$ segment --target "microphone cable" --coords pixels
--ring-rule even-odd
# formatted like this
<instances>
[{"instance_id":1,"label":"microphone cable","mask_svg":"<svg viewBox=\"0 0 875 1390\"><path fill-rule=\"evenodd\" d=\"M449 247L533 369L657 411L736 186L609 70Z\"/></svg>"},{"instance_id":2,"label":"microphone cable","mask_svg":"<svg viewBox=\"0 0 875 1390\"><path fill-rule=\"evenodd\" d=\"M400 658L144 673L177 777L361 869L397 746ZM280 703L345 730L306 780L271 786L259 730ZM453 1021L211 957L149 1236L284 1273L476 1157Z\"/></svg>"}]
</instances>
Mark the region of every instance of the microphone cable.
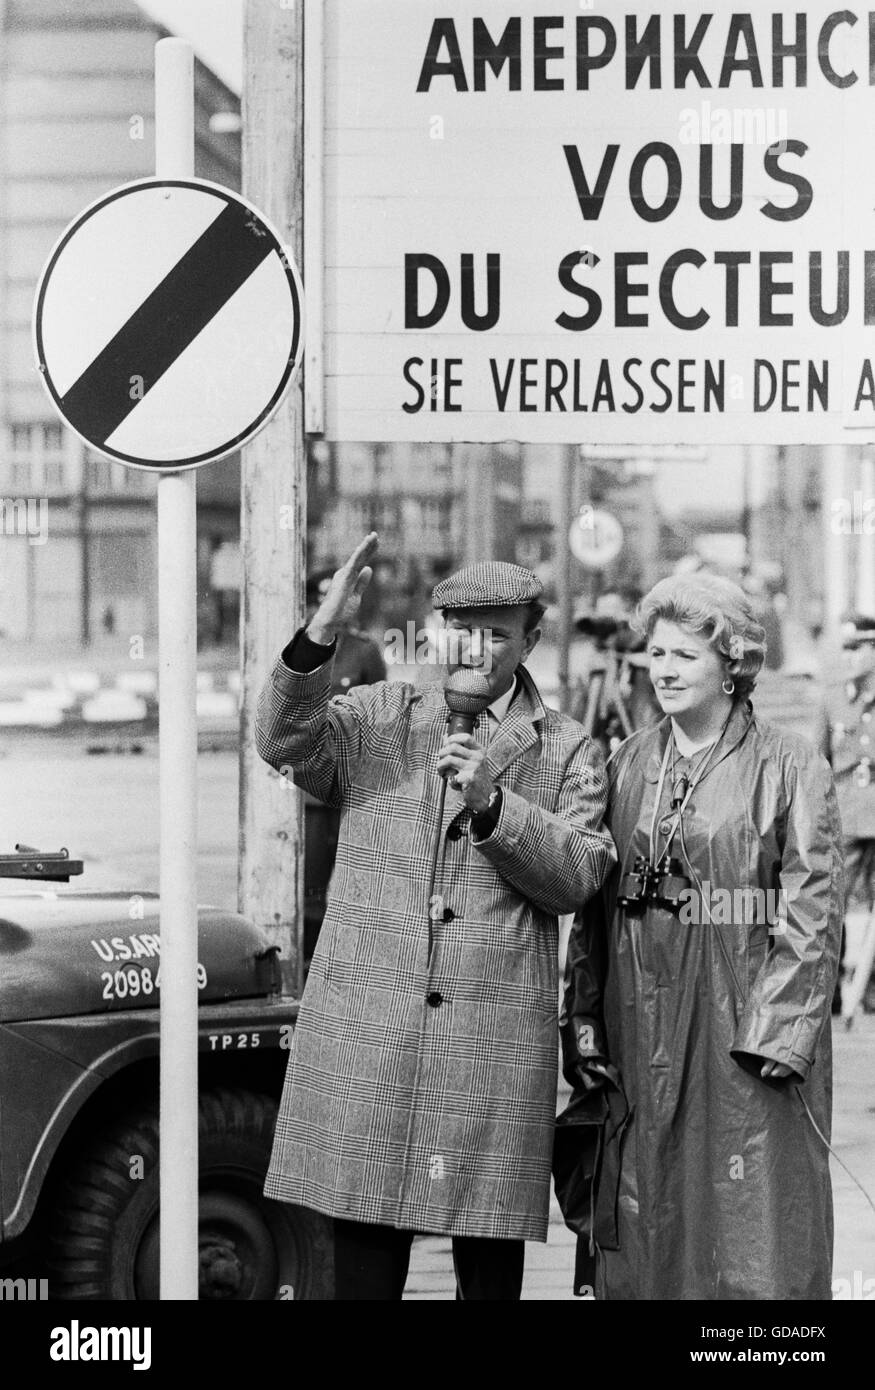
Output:
<instances>
[{"instance_id":1,"label":"microphone cable","mask_svg":"<svg viewBox=\"0 0 875 1390\"><path fill-rule=\"evenodd\" d=\"M446 796L448 778L442 776L438 802L437 817L437 825L433 843L427 899L428 931L428 962L430 963L433 951L434 941L433 923L435 919L433 915L436 908L434 900L434 891L437 873L437 866L442 840L442 827Z\"/></svg>"},{"instance_id":2,"label":"microphone cable","mask_svg":"<svg viewBox=\"0 0 875 1390\"><path fill-rule=\"evenodd\" d=\"M875 1202L872 1197L862 1183L853 1173L835 1151L818 1126L813 1116L798 1084L793 1088L802 1104L811 1126L830 1154L844 1171L863 1195L869 1206L875 1215Z\"/></svg>"}]
</instances>

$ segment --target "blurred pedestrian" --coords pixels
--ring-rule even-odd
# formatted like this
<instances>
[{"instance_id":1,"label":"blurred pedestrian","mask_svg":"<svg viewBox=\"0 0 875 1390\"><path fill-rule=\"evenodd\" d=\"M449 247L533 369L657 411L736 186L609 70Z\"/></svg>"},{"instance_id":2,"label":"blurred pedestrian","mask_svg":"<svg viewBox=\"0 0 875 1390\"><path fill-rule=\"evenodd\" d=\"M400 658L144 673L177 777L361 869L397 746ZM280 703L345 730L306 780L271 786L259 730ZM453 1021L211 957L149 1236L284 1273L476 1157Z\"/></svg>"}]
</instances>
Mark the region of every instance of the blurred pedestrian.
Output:
<instances>
[{"instance_id":1,"label":"blurred pedestrian","mask_svg":"<svg viewBox=\"0 0 875 1390\"><path fill-rule=\"evenodd\" d=\"M432 599L456 639L448 669L479 668L491 702L478 717L477 733L447 733L447 706L440 686L421 691L406 682L382 683L329 700L338 619L356 604L370 577L377 536L370 534L335 575L313 619L282 652L261 694L255 735L260 756L308 791L342 809L338 865L297 1020L265 1191L268 1196L313 1208L334 1218L335 1295L340 1301L401 1299L414 1232L452 1236L458 1298L517 1300L521 1294L525 1240L547 1240L557 1074L557 915L571 911L597 889L613 860L613 845L601 825L606 784L600 754L574 721L545 707L523 663L539 639L541 581L520 566L490 562L471 566L437 584ZM436 843L440 848L437 908L427 870Z\"/></svg>"},{"instance_id":2,"label":"blurred pedestrian","mask_svg":"<svg viewBox=\"0 0 875 1390\"><path fill-rule=\"evenodd\" d=\"M819 747L832 766L836 784L844 839L847 902L856 901L871 913L875 908L875 617L861 614L848 615L841 630L846 669L827 686L820 712L818 738ZM862 998L865 1012L875 1012L875 977L874 973ZM834 1014L841 1011L840 984L832 1004ZM844 958L845 941L843 932L842 953Z\"/></svg>"},{"instance_id":3,"label":"blurred pedestrian","mask_svg":"<svg viewBox=\"0 0 875 1390\"><path fill-rule=\"evenodd\" d=\"M775 600L775 595L762 576L754 571L750 571L743 577L742 586L751 600L754 612L765 633L766 652L765 657L765 668L771 670L780 670L784 664L784 649L783 628L780 607Z\"/></svg>"},{"instance_id":4,"label":"blurred pedestrian","mask_svg":"<svg viewBox=\"0 0 875 1390\"><path fill-rule=\"evenodd\" d=\"M835 792L828 766L806 739L757 720L750 700L764 656L763 630L739 586L714 576L694 575L661 581L640 607L654 687L666 717L654 729L637 732L610 760L608 821L620 858L601 895L578 913L569 946L563 1041L568 1078L583 1087L606 1087L611 1112L598 1187L595 1229L598 1260L595 1297L614 1300L830 1299L833 1222L827 1147L831 1090L830 1007L837 967L841 918L841 844ZM608 1066L619 1068L620 1089L609 1089Z\"/></svg>"},{"instance_id":5,"label":"blurred pedestrian","mask_svg":"<svg viewBox=\"0 0 875 1390\"><path fill-rule=\"evenodd\" d=\"M647 673L643 635L631 626L634 605L627 594L607 593L599 596L594 609L585 601L578 603L574 617L574 628L582 635L586 649L580 658L581 672L574 693L570 712L599 743L607 756L630 734L638 729L651 726L662 716Z\"/></svg>"}]
</instances>

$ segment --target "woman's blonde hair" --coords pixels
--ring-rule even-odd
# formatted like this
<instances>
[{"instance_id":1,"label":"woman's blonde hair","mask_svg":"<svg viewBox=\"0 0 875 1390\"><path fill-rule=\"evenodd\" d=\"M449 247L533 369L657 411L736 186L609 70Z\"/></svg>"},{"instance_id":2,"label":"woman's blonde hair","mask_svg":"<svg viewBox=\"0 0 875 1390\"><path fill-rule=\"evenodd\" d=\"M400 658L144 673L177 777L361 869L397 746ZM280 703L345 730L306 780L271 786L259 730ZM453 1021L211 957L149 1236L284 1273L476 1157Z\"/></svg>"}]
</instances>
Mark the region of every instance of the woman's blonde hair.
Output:
<instances>
[{"instance_id":1,"label":"woman's blonde hair","mask_svg":"<svg viewBox=\"0 0 875 1390\"><path fill-rule=\"evenodd\" d=\"M765 630L757 620L750 600L738 584L714 574L699 573L693 575L673 576L658 582L641 601L635 616L635 625L650 640L656 624L661 619L690 629L705 638L709 644L727 662L727 673L735 683L734 699L739 700L748 697L755 687L757 677L763 665L766 651Z\"/></svg>"}]
</instances>

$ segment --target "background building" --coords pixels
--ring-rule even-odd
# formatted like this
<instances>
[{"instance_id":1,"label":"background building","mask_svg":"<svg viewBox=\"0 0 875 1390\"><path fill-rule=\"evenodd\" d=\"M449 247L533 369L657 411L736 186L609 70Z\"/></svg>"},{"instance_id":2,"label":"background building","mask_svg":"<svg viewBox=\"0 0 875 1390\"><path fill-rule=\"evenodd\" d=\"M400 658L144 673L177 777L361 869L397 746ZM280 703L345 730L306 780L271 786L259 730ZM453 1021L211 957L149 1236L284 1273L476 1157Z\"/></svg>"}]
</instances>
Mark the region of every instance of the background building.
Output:
<instances>
[{"instance_id":1,"label":"background building","mask_svg":"<svg viewBox=\"0 0 875 1390\"><path fill-rule=\"evenodd\" d=\"M308 532L310 568L317 569L342 563L355 541L373 529L380 535L380 553L363 612L364 622L379 616L379 626L398 626L428 610L432 586L457 565L486 557L517 560L523 495L523 456L520 446L327 444L317 441L311 444L308 472Z\"/></svg>"},{"instance_id":2,"label":"background building","mask_svg":"<svg viewBox=\"0 0 875 1390\"><path fill-rule=\"evenodd\" d=\"M0 636L43 644L70 639L86 640L102 632L150 634L156 626L155 476L99 459L59 422L37 377L31 343L31 315L37 279L53 245L69 221L95 199L121 183L154 173L154 43L166 33L129 0L6 0L0 7L0 497L5 501L0 548ZM211 582L234 566L213 561L223 542L233 547L239 534L239 460L236 456L201 471L198 480L198 561L203 633L211 636L223 621L232 634L237 615L235 591L218 591ZM210 128L213 115L239 112L239 99L200 62L195 62L196 174L237 190L240 186L240 137ZM21 533L23 510L8 504L27 499L46 499L49 545Z\"/></svg>"}]
</instances>

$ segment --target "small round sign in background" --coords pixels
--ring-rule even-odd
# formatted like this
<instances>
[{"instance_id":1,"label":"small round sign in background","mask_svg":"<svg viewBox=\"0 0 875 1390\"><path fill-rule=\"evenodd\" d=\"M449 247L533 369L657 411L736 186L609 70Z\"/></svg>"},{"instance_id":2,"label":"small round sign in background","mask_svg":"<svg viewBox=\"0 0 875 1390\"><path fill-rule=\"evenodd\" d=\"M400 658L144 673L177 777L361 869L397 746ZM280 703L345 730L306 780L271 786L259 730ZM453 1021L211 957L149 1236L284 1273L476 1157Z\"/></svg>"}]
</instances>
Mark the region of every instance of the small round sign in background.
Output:
<instances>
[{"instance_id":1,"label":"small round sign in background","mask_svg":"<svg viewBox=\"0 0 875 1390\"><path fill-rule=\"evenodd\" d=\"M617 558L622 548L623 532L620 522L611 513L588 507L583 507L572 523L569 532L569 546L574 556L585 568L595 570L604 568Z\"/></svg>"},{"instance_id":2,"label":"small round sign in background","mask_svg":"<svg viewBox=\"0 0 875 1390\"><path fill-rule=\"evenodd\" d=\"M303 297L298 274L274 228L249 202L224 187L201 180L155 179L126 184L93 203L65 230L50 255L37 288L33 324L36 362L52 401L64 420L85 442L111 459L134 467L169 471L202 465L228 455L252 438L278 408L300 365L303 346Z\"/></svg>"}]
</instances>

